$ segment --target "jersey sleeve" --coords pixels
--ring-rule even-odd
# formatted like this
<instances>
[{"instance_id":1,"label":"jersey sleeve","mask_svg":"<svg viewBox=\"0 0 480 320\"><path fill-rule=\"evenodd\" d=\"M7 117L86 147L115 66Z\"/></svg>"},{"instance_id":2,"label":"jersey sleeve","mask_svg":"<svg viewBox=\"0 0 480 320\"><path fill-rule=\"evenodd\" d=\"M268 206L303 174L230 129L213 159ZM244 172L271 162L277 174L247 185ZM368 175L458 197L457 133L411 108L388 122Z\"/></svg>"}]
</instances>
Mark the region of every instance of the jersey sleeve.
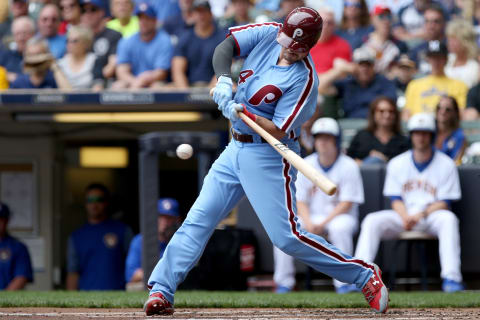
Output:
<instances>
[{"instance_id":1,"label":"jersey sleeve","mask_svg":"<svg viewBox=\"0 0 480 320\"><path fill-rule=\"evenodd\" d=\"M119 41L118 45L117 56L117 64L124 64L131 63L129 48L129 43L128 38L123 38Z\"/></svg>"},{"instance_id":2,"label":"jersey sleeve","mask_svg":"<svg viewBox=\"0 0 480 320\"><path fill-rule=\"evenodd\" d=\"M252 24L247 24L247 25L229 28L229 34L234 38L236 46L236 51L237 55L243 57L247 56L258 43L265 37L273 34L277 34L279 29L282 25L280 23L272 22L266 22L268 23Z\"/></svg>"},{"instance_id":3,"label":"jersey sleeve","mask_svg":"<svg viewBox=\"0 0 480 320\"><path fill-rule=\"evenodd\" d=\"M303 59L301 63L303 64L308 71L304 80L298 79L295 85L285 93L277 103L274 115L272 120L276 126L284 132L287 133L299 127L312 116L316 108L318 93L318 79L312 63L310 59Z\"/></svg>"},{"instance_id":4,"label":"jersey sleeve","mask_svg":"<svg viewBox=\"0 0 480 320\"><path fill-rule=\"evenodd\" d=\"M161 48L156 48L158 49L158 53L155 60L154 67L156 69L166 70L170 69L172 57L173 57L173 52L174 50L169 36L164 33L162 37L161 46Z\"/></svg>"},{"instance_id":5,"label":"jersey sleeve","mask_svg":"<svg viewBox=\"0 0 480 320\"><path fill-rule=\"evenodd\" d=\"M390 161L387 166L385 182L383 191L383 195L387 197L398 196L402 196L402 184L400 180L399 179L397 167L395 161Z\"/></svg>"},{"instance_id":6,"label":"jersey sleeve","mask_svg":"<svg viewBox=\"0 0 480 320\"><path fill-rule=\"evenodd\" d=\"M444 173L444 177L443 182L438 185L437 189L437 200L457 200L461 198L461 192L458 173L457 169L454 162L450 159L446 159L450 163L442 167L442 173Z\"/></svg>"},{"instance_id":7,"label":"jersey sleeve","mask_svg":"<svg viewBox=\"0 0 480 320\"><path fill-rule=\"evenodd\" d=\"M137 236L131 241L130 246L126 260L125 267L125 278L126 282L129 282L133 275L136 269L141 268L141 256L142 252L141 250L142 245L141 236Z\"/></svg>"},{"instance_id":8,"label":"jersey sleeve","mask_svg":"<svg viewBox=\"0 0 480 320\"><path fill-rule=\"evenodd\" d=\"M343 177L338 187L339 193L339 201L346 201L355 203L360 204L364 203L364 193L363 184L360 172L358 165L352 161L347 162L343 171Z\"/></svg>"},{"instance_id":9,"label":"jersey sleeve","mask_svg":"<svg viewBox=\"0 0 480 320\"><path fill-rule=\"evenodd\" d=\"M19 243L19 247L17 252L15 258L14 277L22 276L27 278L29 282L33 282L33 274L31 261L29 253L27 248L23 243Z\"/></svg>"}]
</instances>

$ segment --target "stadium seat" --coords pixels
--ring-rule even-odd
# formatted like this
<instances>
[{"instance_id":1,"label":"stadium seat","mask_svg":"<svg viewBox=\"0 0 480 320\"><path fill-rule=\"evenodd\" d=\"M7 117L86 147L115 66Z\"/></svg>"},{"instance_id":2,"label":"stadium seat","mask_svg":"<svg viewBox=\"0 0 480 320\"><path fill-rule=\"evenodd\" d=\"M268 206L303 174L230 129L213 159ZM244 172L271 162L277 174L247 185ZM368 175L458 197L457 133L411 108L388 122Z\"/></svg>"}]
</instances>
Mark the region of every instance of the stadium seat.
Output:
<instances>
[{"instance_id":1,"label":"stadium seat","mask_svg":"<svg viewBox=\"0 0 480 320\"><path fill-rule=\"evenodd\" d=\"M403 231L396 240L394 246L394 252L399 252L399 248L402 243L406 243L407 247L406 266L406 271L407 275L411 274L412 261L411 257L413 245L416 245L418 250L421 274L421 286L424 291L428 290L428 281L427 277L428 269L428 264L426 248L426 242L428 241L437 240L437 237L427 233L419 231ZM398 255L394 253L390 266L390 271L389 269L390 277L389 282L390 290L394 290L396 279L396 272L398 260ZM407 290L409 290L409 282L407 282Z\"/></svg>"}]
</instances>

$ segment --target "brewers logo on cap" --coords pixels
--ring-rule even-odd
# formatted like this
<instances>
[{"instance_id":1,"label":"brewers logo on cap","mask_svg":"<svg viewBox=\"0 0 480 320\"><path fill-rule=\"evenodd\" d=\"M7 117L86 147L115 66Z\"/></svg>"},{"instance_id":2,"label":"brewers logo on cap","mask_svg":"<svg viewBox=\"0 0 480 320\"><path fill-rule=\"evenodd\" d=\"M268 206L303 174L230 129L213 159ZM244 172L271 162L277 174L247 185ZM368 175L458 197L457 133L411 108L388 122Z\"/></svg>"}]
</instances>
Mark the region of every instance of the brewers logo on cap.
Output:
<instances>
[{"instance_id":1,"label":"brewers logo on cap","mask_svg":"<svg viewBox=\"0 0 480 320\"><path fill-rule=\"evenodd\" d=\"M118 241L118 238L116 234L114 233L108 233L104 235L104 243L107 247L108 248L113 248L117 245Z\"/></svg>"}]
</instances>

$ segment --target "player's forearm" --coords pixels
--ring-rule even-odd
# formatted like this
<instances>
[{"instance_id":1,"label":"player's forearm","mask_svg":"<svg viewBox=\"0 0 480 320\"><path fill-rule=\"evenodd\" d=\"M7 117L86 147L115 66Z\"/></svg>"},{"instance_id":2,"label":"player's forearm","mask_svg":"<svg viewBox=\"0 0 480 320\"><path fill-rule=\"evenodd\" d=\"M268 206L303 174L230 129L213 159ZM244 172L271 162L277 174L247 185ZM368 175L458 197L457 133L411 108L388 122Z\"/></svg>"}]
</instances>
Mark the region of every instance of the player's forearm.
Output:
<instances>
[{"instance_id":1,"label":"player's forearm","mask_svg":"<svg viewBox=\"0 0 480 320\"><path fill-rule=\"evenodd\" d=\"M433 212L437 211L438 210L444 210L448 209L448 206L446 202L444 201L437 201L435 202L430 204L423 212L423 216L426 217Z\"/></svg>"},{"instance_id":2,"label":"player's forearm","mask_svg":"<svg viewBox=\"0 0 480 320\"><path fill-rule=\"evenodd\" d=\"M327 223L331 221L336 217L341 214L347 213L351 210L353 203L348 201L341 201L336 205L332 211L325 220L325 223Z\"/></svg>"},{"instance_id":3,"label":"player's forearm","mask_svg":"<svg viewBox=\"0 0 480 320\"><path fill-rule=\"evenodd\" d=\"M285 132L278 128L272 121L260 116L256 115L256 120L255 122L269 133L274 137L279 140L283 138L286 135Z\"/></svg>"},{"instance_id":4,"label":"player's forearm","mask_svg":"<svg viewBox=\"0 0 480 320\"><path fill-rule=\"evenodd\" d=\"M28 281L28 279L24 276L17 276L12 280L6 288L5 290L12 291L16 290L20 290L24 288Z\"/></svg>"},{"instance_id":5,"label":"player's forearm","mask_svg":"<svg viewBox=\"0 0 480 320\"><path fill-rule=\"evenodd\" d=\"M408 217L408 212L404 203L402 200L394 200L391 205L393 210L403 218Z\"/></svg>"}]
</instances>

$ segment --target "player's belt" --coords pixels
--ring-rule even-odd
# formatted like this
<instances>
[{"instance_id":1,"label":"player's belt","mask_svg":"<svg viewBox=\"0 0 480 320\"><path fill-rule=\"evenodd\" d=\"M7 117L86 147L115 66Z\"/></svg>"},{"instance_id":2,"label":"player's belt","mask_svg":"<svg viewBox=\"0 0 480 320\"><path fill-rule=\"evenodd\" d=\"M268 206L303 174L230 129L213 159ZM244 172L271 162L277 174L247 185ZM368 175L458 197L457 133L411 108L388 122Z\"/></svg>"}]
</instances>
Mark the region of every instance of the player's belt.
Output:
<instances>
[{"instance_id":1,"label":"player's belt","mask_svg":"<svg viewBox=\"0 0 480 320\"><path fill-rule=\"evenodd\" d=\"M235 140L244 143L254 143L254 139L252 135L246 134L241 134L232 129L232 135ZM265 143L266 143L266 139L265 141L262 137L260 142Z\"/></svg>"}]
</instances>

